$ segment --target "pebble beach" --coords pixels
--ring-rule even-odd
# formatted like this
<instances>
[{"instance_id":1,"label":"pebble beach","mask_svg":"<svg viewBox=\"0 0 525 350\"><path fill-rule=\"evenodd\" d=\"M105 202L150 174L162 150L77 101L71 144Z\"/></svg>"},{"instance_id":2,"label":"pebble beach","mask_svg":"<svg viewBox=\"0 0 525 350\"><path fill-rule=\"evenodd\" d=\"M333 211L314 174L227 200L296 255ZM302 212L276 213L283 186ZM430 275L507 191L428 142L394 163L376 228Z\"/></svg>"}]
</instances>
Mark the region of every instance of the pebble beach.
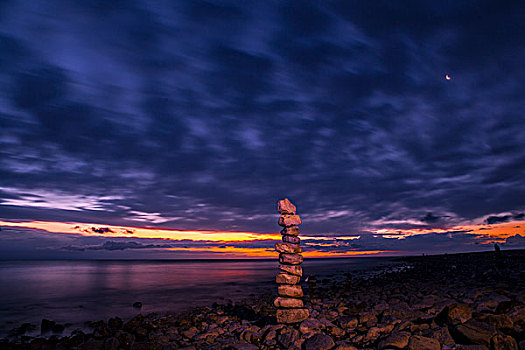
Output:
<instances>
[{"instance_id":1,"label":"pebble beach","mask_svg":"<svg viewBox=\"0 0 525 350\"><path fill-rule=\"evenodd\" d=\"M136 316L131 319L114 318L89 322L83 330L79 329L66 336L59 335L60 326L44 319L40 325L25 324L13 329L8 337L0 341L0 349L213 349L432 349L525 349L525 250L508 250L497 254L493 252L456 254L399 258L397 264L370 272L354 273L316 280L310 276L309 282L300 282L304 289L304 305L310 316L301 322L290 324L277 324L275 302L276 293L267 293L254 296L239 302L226 301L175 314L154 313ZM40 328L40 336L25 335L35 328Z\"/></svg>"}]
</instances>

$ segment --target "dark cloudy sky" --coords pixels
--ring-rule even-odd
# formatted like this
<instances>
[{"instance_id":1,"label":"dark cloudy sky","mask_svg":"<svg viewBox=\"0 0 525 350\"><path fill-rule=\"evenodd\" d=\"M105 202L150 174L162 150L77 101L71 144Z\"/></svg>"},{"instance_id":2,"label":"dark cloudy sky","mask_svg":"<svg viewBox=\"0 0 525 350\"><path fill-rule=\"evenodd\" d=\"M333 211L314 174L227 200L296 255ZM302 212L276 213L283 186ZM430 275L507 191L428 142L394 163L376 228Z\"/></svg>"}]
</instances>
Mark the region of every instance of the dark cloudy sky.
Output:
<instances>
[{"instance_id":1,"label":"dark cloudy sky","mask_svg":"<svg viewBox=\"0 0 525 350\"><path fill-rule=\"evenodd\" d=\"M304 221L303 232L312 236L362 235L361 240L371 239L367 234L416 228L452 230L459 225L490 224L523 220L525 205L525 3L521 1L240 1L10 1L0 1L0 220L13 222L32 221L67 222L193 230L249 231L259 233L277 232L275 202L286 196L296 203ZM5 246L11 241L4 229L0 234ZM432 241L417 243L431 250Z\"/></svg>"}]
</instances>

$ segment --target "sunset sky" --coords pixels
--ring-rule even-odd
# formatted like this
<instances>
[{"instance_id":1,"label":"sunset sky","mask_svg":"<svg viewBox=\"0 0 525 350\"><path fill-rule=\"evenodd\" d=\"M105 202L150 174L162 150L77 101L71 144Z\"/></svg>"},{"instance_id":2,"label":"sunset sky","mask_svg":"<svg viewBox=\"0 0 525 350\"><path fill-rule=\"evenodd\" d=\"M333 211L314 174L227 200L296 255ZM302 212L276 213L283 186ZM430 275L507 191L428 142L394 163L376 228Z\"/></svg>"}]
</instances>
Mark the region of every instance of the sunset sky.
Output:
<instances>
[{"instance_id":1,"label":"sunset sky","mask_svg":"<svg viewBox=\"0 0 525 350\"><path fill-rule=\"evenodd\" d=\"M273 245L280 238L276 202L286 197L296 205L303 221L301 235L306 257L404 255L491 250L496 242L504 249L525 248L525 3L521 1L315 1L78 1L10 1L0 1L0 259L61 258L133 259L240 258L276 257Z\"/></svg>"}]
</instances>

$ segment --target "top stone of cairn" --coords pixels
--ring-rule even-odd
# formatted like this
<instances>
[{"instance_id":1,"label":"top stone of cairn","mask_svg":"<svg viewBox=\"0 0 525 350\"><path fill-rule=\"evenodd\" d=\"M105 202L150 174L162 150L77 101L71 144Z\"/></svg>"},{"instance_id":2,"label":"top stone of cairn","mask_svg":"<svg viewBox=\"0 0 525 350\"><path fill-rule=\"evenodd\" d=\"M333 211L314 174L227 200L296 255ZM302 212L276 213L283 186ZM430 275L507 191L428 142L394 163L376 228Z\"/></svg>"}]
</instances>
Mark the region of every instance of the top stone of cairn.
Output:
<instances>
[{"instance_id":1,"label":"top stone of cairn","mask_svg":"<svg viewBox=\"0 0 525 350\"><path fill-rule=\"evenodd\" d=\"M285 199L278 201L278 212L281 214L285 214L294 215L296 212L296 206L291 203L286 197Z\"/></svg>"}]
</instances>

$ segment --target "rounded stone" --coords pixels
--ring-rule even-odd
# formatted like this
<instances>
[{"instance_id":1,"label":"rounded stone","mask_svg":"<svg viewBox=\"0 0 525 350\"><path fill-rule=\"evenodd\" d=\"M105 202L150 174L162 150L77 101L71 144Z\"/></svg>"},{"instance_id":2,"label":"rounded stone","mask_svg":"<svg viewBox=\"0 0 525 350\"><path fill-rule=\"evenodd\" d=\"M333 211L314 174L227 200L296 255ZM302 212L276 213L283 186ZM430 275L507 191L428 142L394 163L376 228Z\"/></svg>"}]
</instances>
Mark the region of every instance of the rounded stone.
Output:
<instances>
[{"instance_id":1,"label":"rounded stone","mask_svg":"<svg viewBox=\"0 0 525 350\"><path fill-rule=\"evenodd\" d=\"M296 206L291 203L286 197L285 199L281 200L278 201L277 208L278 212L282 214L292 214L292 215L296 213Z\"/></svg>"},{"instance_id":2,"label":"rounded stone","mask_svg":"<svg viewBox=\"0 0 525 350\"><path fill-rule=\"evenodd\" d=\"M303 296L303 291L301 286L299 285L291 285L283 284L278 287L278 293L280 296L296 298L299 298Z\"/></svg>"},{"instance_id":3,"label":"rounded stone","mask_svg":"<svg viewBox=\"0 0 525 350\"><path fill-rule=\"evenodd\" d=\"M279 242L275 244L275 248L278 252L283 253L300 253L302 252L302 248L297 244L293 244L285 242Z\"/></svg>"},{"instance_id":4,"label":"rounded stone","mask_svg":"<svg viewBox=\"0 0 525 350\"><path fill-rule=\"evenodd\" d=\"M277 297L274 301L274 306L278 308L302 308L304 307L304 303L301 299L293 298L289 298Z\"/></svg>"},{"instance_id":5,"label":"rounded stone","mask_svg":"<svg viewBox=\"0 0 525 350\"><path fill-rule=\"evenodd\" d=\"M302 263L303 261L303 257L299 254L280 253L279 256L279 261L281 264L294 265L298 265Z\"/></svg>"},{"instance_id":6,"label":"rounded stone","mask_svg":"<svg viewBox=\"0 0 525 350\"><path fill-rule=\"evenodd\" d=\"M278 225L281 226L285 227L292 226L300 225L301 224L301 220L299 216L297 215L281 215L279 218Z\"/></svg>"},{"instance_id":7,"label":"rounded stone","mask_svg":"<svg viewBox=\"0 0 525 350\"><path fill-rule=\"evenodd\" d=\"M303 308L299 309L278 309L276 312L276 316L278 324L279 323L296 323L301 322L308 318L309 316L309 311L306 309Z\"/></svg>"},{"instance_id":8,"label":"rounded stone","mask_svg":"<svg viewBox=\"0 0 525 350\"><path fill-rule=\"evenodd\" d=\"M295 275L292 275L284 273L281 273L276 276L276 283L281 284L285 284L294 285L300 282L300 277Z\"/></svg>"}]
</instances>

